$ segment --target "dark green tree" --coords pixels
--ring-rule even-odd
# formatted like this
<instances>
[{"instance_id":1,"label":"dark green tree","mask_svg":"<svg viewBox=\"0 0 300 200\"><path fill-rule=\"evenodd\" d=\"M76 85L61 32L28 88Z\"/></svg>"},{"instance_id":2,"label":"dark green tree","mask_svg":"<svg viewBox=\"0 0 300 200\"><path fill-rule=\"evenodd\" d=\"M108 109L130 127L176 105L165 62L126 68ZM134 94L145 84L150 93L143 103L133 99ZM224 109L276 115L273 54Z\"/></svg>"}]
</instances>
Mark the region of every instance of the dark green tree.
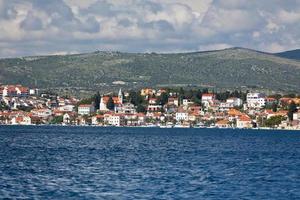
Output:
<instances>
[{"instance_id":1,"label":"dark green tree","mask_svg":"<svg viewBox=\"0 0 300 200\"><path fill-rule=\"evenodd\" d=\"M162 93L161 96L158 97L158 100L159 104L163 106L164 105L168 102L169 95L166 93Z\"/></svg>"},{"instance_id":2,"label":"dark green tree","mask_svg":"<svg viewBox=\"0 0 300 200\"><path fill-rule=\"evenodd\" d=\"M206 88L202 90L203 95L205 93L209 93L209 92L208 88Z\"/></svg>"},{"instance_id":3,"label":"dark green tree","mask_svg":"<svg viewBox=\"0 0 300 200\"><path fill-rule=\"evenodd\" d=\"M140 103L137 107L137 109L136 109L138 113L146 113L146 108L141 104Z\"/></svg>"},{"instance_id":4,"label":"dark green tree","mask_svg":"<svg viewBox=\"0 0 300 200\"><path fill-rule=\"evenodd\" d=\"M94 100L93 98L85 98L87 99L83 99L77 103L79 104L77 105L88 104L92 104Z\"/></svg>"},{"instance_id":5,"label":"dark green tree","mask_svg":"<svg viewBox=\"0 0 300 200\"><path fill-rule=\"evenodd\" d=\"M297 110L297 106L293 100L289 105L288 110L288 116L289 120L293 121L291 120L293 120L293 115Z\"/></svg>"},{"instance_id":6,"label":"dark green tree","mask_svg":"<svg viewBox=\"0 0 300 200\"><path fill-rule=\"evenodd\" d=\"M286 94L288 95L284 95L284 97L289 98L295 98L296 96L296 94Z\"/></svg>"},{"instance_id":7,"label":"dark green tree","mask_svg":"<svg viewBox=\"0 0 300 200\"><path fill-rule=\"evenodd\" d=\"M265 121L265 125L268 127L274 128L274 127L279 125L284 119L284 117L282 116L273 116L271 117Z\"/></svg>"},{"instance_id":8,"label":"dark green tree","mask_svg":"<svg viewBox=\"0 0 300 200\"><path fill-rule=\"evenodd\" d=\"M99 109L100 102L101 100L101 96L99 92L98 92L94 95L93 99L94 97L94 101L96 110Z\"/></svg>"},{"instance_id":9,"label":"dark green tree","mask_svg":"<svg viewBox=\"0 0 300 200\"><path fill-rule=\"evenodd\" d=\"M273 112L277 112L277 105L278 107L277 103L273 103L272 106L272 110Z\"/></svg>"},{"instance_id":10,"label":"dark green tree","mask_svg":"<svg viewBox=\"0 0 300 200\"><path fill-rule=\"evenodd\" d=\"M50 124L61 124L63 121L63 116L58 116L54 117L51 121Z\"/></svg>"},{"instance_id":11,"label":"dark green tree","mask_svg":"<svg viewBox=\"0 0 300 200\"><path fill-rule=\"evenodd\" d=\"M4 102L0 102L0 110L9 110L9 108Z\"/></svg>"},{"instance_id":12,"label":"dark green tree","mask_svg":"<svg viewBox=\"0 0 300 200\"><path fill-rule=\"evenodd\" d=\"M135 106L139 106L137 105L143 104L144 99L140 94L139 92L131 91L130 91L129 95L130 103L134 104Z\"/></svg>"},{"instance_id":13,"label":"dark green tree","mask_svg":"<svg viewBox=\"0 0 300 200\"><path fill-rule=\"evenodd\" d=\"M110 97L107 103L107 108L110 110L114 110L115 105L112 97L110 95Z\"/></svg>"}]
</instances>

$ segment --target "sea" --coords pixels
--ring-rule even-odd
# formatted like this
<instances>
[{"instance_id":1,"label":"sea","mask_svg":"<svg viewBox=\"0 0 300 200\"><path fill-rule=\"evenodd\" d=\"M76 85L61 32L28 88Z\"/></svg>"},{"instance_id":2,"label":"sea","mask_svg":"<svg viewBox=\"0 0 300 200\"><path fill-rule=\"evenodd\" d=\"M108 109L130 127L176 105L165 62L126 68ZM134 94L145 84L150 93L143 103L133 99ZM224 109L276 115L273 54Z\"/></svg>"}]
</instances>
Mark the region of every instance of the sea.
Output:
<instances>
[{"instance_id":1,"label":"sea","mask_svg":"<svg viewBox=\"0 0 300 200\"><path fill-rule=\"evenodd\" d=\"M133 128L33 126L0 126L0 199L147 199L256 199L300 199L300 131L250 130L224 129L187 129Z\"/></svg>"}]
</instances>

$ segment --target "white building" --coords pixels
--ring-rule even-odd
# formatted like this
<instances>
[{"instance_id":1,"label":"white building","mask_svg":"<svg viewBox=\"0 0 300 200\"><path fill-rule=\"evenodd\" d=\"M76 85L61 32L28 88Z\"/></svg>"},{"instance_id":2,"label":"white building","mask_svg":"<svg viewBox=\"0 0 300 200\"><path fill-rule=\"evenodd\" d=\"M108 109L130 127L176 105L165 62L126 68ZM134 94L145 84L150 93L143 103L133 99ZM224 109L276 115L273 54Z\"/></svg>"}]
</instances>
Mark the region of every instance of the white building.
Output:
<instances>
[{"instance_id":1,"label":"white building","mask_svg":"<svg viewBox=\"0 0 300 200\"><path fill-rule=\"evenodd\" d=\"M265 98L266 98L265 94L261 93L248 93L247 96L247 107L250 108L261 108L265 106Z\"/></svg>"},{"instance_id":2,"label":"white building","mask_svg":"<svg viewBox=\"0 0 300 200\"><path fill-rule=\"evenodd\" d=\"M69 113L65 113L63 116L63 124L68 125L66 124L71 124L75 122L76 114L75 112L67 112Z\"/></svg>"},{"instance_id":3,"label":"white building","mask_svg":"<svg viewBox=\"0 0 300 200\"><path fill-rule=\"evenodd\" d=\"M58 110L66 112L72 112L73 111L75 106L73 105L66 105L58 107Z\"/></svg>"},{"instance_id":4,"label":"white building","mask_svg":"<svg viewBox=\"0 0 300 200\"><path fill-rule=\"evenodd\" d=\"M179 106L179 101L177 97L169 97L168 100L168 104L171 105Z\"/></svg>"},{"instance_id":5,"label":"white building","mask_svg":"<svg viewBox=\"0 0 300 200\"><path fill-rule=\"evenodd\" d=\"M206 108L210 106L210 104L214 104L212 103L216 100L216 96L214 94L206 93L208 94L203 94L201 99L202 105L203 103Z\"/></svg>"},{"instance_id":6,"label":"white building","mask_svg":"<svg viewBox=\"0 0 300 200\"><path fill-rule=\"evenodd\" d=\"M31 118L28 116L15 116L17 117L13 117L11 121L11 124L14 125L31 125Z\"/></svg>"},{"instance_id":7,"label":"white building","mask_svg":"<svg viewBox=\"0 0 300 200\"><path fill-rule=\"evenodd\" d=\"M300 122L300 111L299 111L295 113L293 113L293 120L299 120Z\"/></svg>"},{"instance_id":8,"label":"white building","mask_svg":"<svg viewBox=\"0 0 300 200\"><path fill-rule=\"evenodd\" d=\"M66 113L63 115L63 123L65 124L69 124L71 122L71 118L70 114Z\"/></svg>"},{"instance_id":9,"label":"white building","mask_svg":"<svg viewBox=\"0 0 300 200\"><path fill-rule=\"evenodd\" d=\"M31 113L35 116L42 118L47 118L51 116L52 114L52 110L48 109L49 108L46 108L42 109L35 109L31 110Z\"/></svg>"},{"instance_id":10,"label":"white building","mask_svg":"<svg viewBox=\"0 0 300 200\"><path fill-rule=\"evenodd\" d=\"M108 111L108 109L106 103L105 104L104 99L105 98L101 97L99 108L100 111Z\"/></svg>"},{"instance_id":11,"label":"white building","mask_svg":"<svg viewBox=\"0 0 300 200\"><path fill-rule=\"evenodd\" d=\"M147 111L151 112L155 112L160 111L162 110L162 106L160 105L148 105L147 110Z\"/></svg>"},{"instance_id":12,"label":"white building","mask_svg":"<svg viewBox=\"0 0 300 200\"><path fill-rule=\"evenodd\" d=\"M189 116L188 112L177 112L176 115L176 121L188 121L189 117Z\"/></svg>"},{"instance_id":13,"label":"white building","mask_svg":"<svg viewBox=\"0 0 300 200\"><path fill-rule=\"evenodd\" d=\"M230 106L235 107L239 107L243 105L243 100L239 98L233 97L228 99L227 98L226 103L228 103Z\"/></svg>"},{"instance_id":14,"label":"white building","mask_svg":"<svg viewBox=\"0 0 300 200\"><path fill-rule=\"evenodd\" d=\"M131 114L135 114L136 112L135 106L133 104L129 103L125 103L123 104L122 104L115 106L115 112L118 113Z\"/></svg>"},{"instance_id":15,"label":"white building","mask_svg":"<svg viewBox=\"0 0 300 200\"><path fill-rule=\"evenodd\" d=\"M118 93L119 104L123 104L123 95L121 87Z\"/></svg>"},{"instance_id":16,"label":"white building","mask_svg":"<svg viewBox=\"0 0 300 200\"><path fill-rule=\"evenodd\" d=\"M189 99L183 99L182 104L182 105L187 106L191 105L192 104L194 103Z\"/></svg>"},{"instance_id":17,"label":"white building","mask_svg":"<svg viewBox=\"0 0 300 200\"><path fill-rule=\"evenodd\" d=\"M236 127L239 128L252 128L252 121L250 117L246 115L241 115L243 116L239 116L236 121Z\"/></svg>"},{"instance_id":18,"label":"white building","mask_svg":"<svg viewBox=\"0 0 300 200\"><path fill-rule=\"evenodd\" d=\"M32 95L38 95L38 89L29 89L29 94Z\"/></svg>"},{"instance_id":19,"label":"white building","mask_svg":"<svg viewBox=\"0 0 300 200\"><path fill-rule=\"evenodd\" d=\"M237 107L239 107L243 105L243 103L242 99L233 97L234 98L230 98L225 101L227 102L221 102L219 106L219 110L222 111L227 111L232 108Z\"/></svg>"},{"instance_id":20,"label":"white building","mask_svg":"<svg viewBox=\"0 0 300 200\"><path fill-rule=\"evenodd\" d=\"M112 126L121 126L125 125L125 119L124 115L120 114L112 114L110 115L105 115L104 117L104 121L108 124Z\"/></svg>"},{"instance_id":21,"label":"white building","mask_svg":"<svg viewBox=\"0 0 300 200\"><path fill-rule=\"evenodd\" d=\"M2 86L1 88L2 92L1 92L3 97L7 96L12 97L27 97L29 94L29 88L25 87L24 87L21 85L5 85L7 86Z\"/></svg>"},{"instance_id":22,"label":"white building","mask_svg":"<svg viewBox=\"0 0 300 200\"><path fill-rule=\"evenodd\" d=\"M103 125L104 120L104 116L102 115L96 115L92 117L92 125Z\"/></svg>"},{"instance_id":23,"label":"white building","mask_svg":"<svg viewBox=\"0 0 300 200\"><path fill-rule=\"evenodd\" d=\"M79 105L78 110L78 114L81 115L89 115L94 112L95 112L95 110L94 105L90 104L82 104L84 105Z\"/></svg>"},{"instance_id":24,"label":"white building","mask_svg":"<svg viewBox=\"0 0 300 200\"><path fill-rule=\"evenodd\" d=\"M108 111L109 109L107 108L107 104L110 98L110 96L102 96L100 101L99 110L102 111ZM121 88L118 93L118 96L115 96L111 97L116 107L117 106L121 106L123 103L123 94Z\"/></svg>"},{"instance_id":25,"label":"white building","mask_svg":"<svg viewBox=\"0 0 300 200\"><path fill-rule=\"evenodd\" d=\"M155 98L150 98L148 102L149 104L153 105L157 104L157 99Z\"/></svg>"}]
</instances>

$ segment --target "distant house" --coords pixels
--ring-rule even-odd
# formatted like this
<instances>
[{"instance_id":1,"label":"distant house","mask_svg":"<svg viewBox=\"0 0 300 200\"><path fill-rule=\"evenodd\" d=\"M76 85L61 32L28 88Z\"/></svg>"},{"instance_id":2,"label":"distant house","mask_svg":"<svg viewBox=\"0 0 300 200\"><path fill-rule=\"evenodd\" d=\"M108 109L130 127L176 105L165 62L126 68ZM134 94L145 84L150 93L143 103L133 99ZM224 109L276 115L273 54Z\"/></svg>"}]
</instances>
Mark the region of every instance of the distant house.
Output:
<instances>
[{"instance_id":1,"label":"distant house","mask_svg":"<svg viewBox=\"0 0 300 200\"><path fill-rule=\"evenodd\" d=\"M143 113L138 113L136 114L137 120L137 125L144 125L146 121L146 115Z\"/></svg>"},{"instance_id":2,"label":"distant house","mask_svg":"<svg viewBox=\"0 0 300 200\"><path fill-rule=\"evenodd\" d=\"M64 114L63 117L63 124L67 125L70 124L75 124L76 120L76 112L68 112Z\"/></svg>"},{"instance_id":3,"label":"distant house","mask_svg":"<svg viewBox=\"0 0 300 200\"><path fill-rule=\"evenodd\" d=\"M81 115L89 115L94 112L95 112L95 108L93 104L81 104L83 105L79 105L78 108L78 114Z\"/></svg>"},{"instance_id":4,"label":"distant house","mask_svg":"<svg viewBox=\"0 0 300 200\"><path fill-rule=\"evenodd\" d=\"M96 115L92 117L92 125L103 125L104 121L104 115Z\"/></svg>"},{"instance_id":5,"label":"distant house","mask_svg":"<svg viewBox=\"0 0 300 200\"><path fill-rule=\"evenodd\" d=\"M157 99L155 98L149 98L148 103L152 105L158 104L157 103Z\"/></svg>"},{"instance_id":6,"label":"distant house","mask_svg":"<svg viewBox=\"0 0 300 200\"><path fill-rule=\"evenodd\" d=\"M247 107L250 108L263 108L265 106L266 102L266 98L265 94L261 93L248 93L246 99L247 97Z\"/></svg>"},{"instance_id":7,"label":"distant house","mask_svg":"<svg viewBox=\"0 0 300 200\"><path fill-rule=\"evenodd\" d=\"M210 104L214 104L213 103L216 99L216 98L215 94L207 93L206 94L202 94L201 103L202 101L202 103L206 108L210 106Z\"/></svg>"},{"instance_id":8,"label":"distant house","mask_svg":"<svg viewBox=\"0 0 300 200\"><path fill-rule=\"evenodd\" d=\"M230 107L239 107L243 105L243 100L239 98L233 97L226 100L227 105L228 103Z\"/></svg>"},{"instance_id":9,"label":"distant house","mask_svg":"<svg viewBox=\"0 0 300 200\"><path fill-rule=\"evenodd\" d=\"M287 105L291 103L292 102L294 102L296 104L300 104L300 98L294 98L282 97L284 98L280 98L279 101L281 105Z\"/></svg>"},{"instance_id":10,"label":"distant house","mask_svg":"<svg viewBox=\"0 0 300 200\"><path fill-rule=\"evenodd\" d=\"M203 114L202 109L200 106L190 106L188 109L189 111L197 115Z\"/></svg>"},{"instance_id":11,"label":"distant house","mask_svg":"<svg viewBox=\"0 0 300 200\"><path fill-rule=\"evenodd\" d=\"M1 91L2 95L2 96L7 97L5 96L12 97L27 97L29 94L29 88L25 87L24 87L21 85L6 85L1 87L2 93Z\"/></svg>"},{"instance_id":12,"label":"distant house","mask_svg":"<svg viewBox=\"0 0 300 200\"><path fill-rule=\"evenodd\" d=\"M31 118L28 116L15 116L17 117L13 117L11 121L11 124L14 125L31 125Z\"/></svg>"},{"instance_id":13,"label":"distant house","mask_svg":"<svg viewBox=\"0 0 300 200\"><path fill-rule=\"evenodd\" d=\"M230 124L229 120L224 119L222 120L218 120L220 121L216 122L215 126L219 128L230 128L231 127Z\"/></svg>"},{"instance_id":14,"label":"distant house","mask_svg":"<svg viewBox=\"0 0 300 200\"><path fill-rule=\"evenodd\" d=\"M267 105L271 105L278 102L277 101L276 99L271 97L267 97L265 100L265 102Z\"/></svg>"},{"instance_id":15,"label":"distant house","mask_svg":"<svg viewBox=\"0 0 300 200\"><path fill-rule=\"evenodd\" d=\"M119 106L123 104L123 96L122 91L120 88L118 95L119 96L112 96L114 97L109 96L105 96L101 97L99 108L100 111L108 111L109 109L107 107L108 102L111 97L113 101L115 106Z\"/></svg>"},{"instance_id":16,"label":"distant house","mask_svg":"<svg viewBox=\"0 0 300 200\"><path fill-rule=\"evenodd\" d=\"M182 101L182 105L187 106L191 105L195 102L191 101L191 99L183 99Z\"/></svg>"},{"instance_id":17,"label":"distant house","mask_svg":"<svg viewBox=\"0 0 300 200\"><path fill-rule=\"evenodd\" d=\"M236 121L236 127L239 128L252 128L252 122L251 118L247 115L242 115L238 117Z\"/></svg>"},{"instance_id":18,"label":"distant house","mask_svg":"<svg viewBox=\"0 0 300 200\"><path fill-rule=\"evenodd\" d=\"M189 112L188 115L188 121L192 121L193 122L197 120L199 116L197 113Z\"/></svg>"},{"instance_id":19,"label":"distant house","mask_svg":"<svg viewBox=\"0 0 300 200\"><path fill-rule=\"evenodd\" d=\"M156 96L160 96L164 93L167 93L167 90L165 89L160 89L156 92Z\"/></svg>"},{"instance_id":20,"label":"distant house","mask_svg":"<svg viewBox=\"0 0 300 200\"><path fill-rule=\"evenodd\" d=\"M183 108L179 108L175 115L176 121L188 121L189 119L189 113L185 110Z\"/></svg>"},{"instance_id":21,"label":"distant house","mask_svg":"<svg viewBox=\"0 0 300 200\"><path fill-rule=\"evenodd\" d=\"M157 92L153 89L149 88L146 88L142 89L140 93L142 97L143 96L146 96L155 94Z\"/></svg>"},{"instance_id":22,"label":"distant house","mask_svg":"<svg viewBox=\"0 0 300 200\"><path fill-rule=\"evenodd\" d=\"M35 109L31 110L31 112L33 115L34 116L35 116L46 119L47 118L51 116L52 114L52 110L51 110L47 108L44 108L40 109Z\"/></svg>"},{"instance_id":23,"label":"distant house","mask_svg":"<svg viewBox=\"0 0 300 200\"><path fill-rule=\"evenodd\" d=\"M115 106L115 112L117 113L130 114L134 114L136 111L135 106L133 104L129 103L123 103L125 104L120 104Z\"/></svg>"},{"instance_id":24,"label":"distant house","mask_svg":"<svg viewBox=\"0 0 300 200\"><path fill-rule=\"evenodd\" d=\"M160 105L148 105L147 110L149 112L157 112L162 110L162 106Z\"/></svg>"},{"instance_id":25,"label":"distant house","mask_svg":"<svg viewBox=\"0 0 300 200\"><path fill-rule=\"evenodd\" d=\"M72 112L73 111L75 106L73 105L66 105L58 107L58 110L66 112Z\"/></svg>"},{"instance_id":26,"label":"distant house","mask_svg":"<svg viewBox=\"0 0 300 200\"><path fill-rule=\"evenodd\" d=\"M172 105L179 106L179 102L178 97L169 97L168 100L168 105Z\"/></svg>"},{"instance_id":27,"label":"distant house","mask_svg":"<svg viewBox=\"0 0 300 200\"><path fill-rule=\"evenodd\" d=\"M293 114L293 120L299 120L300 122L300 111L299 111Z\"/></svg>"},{"instance_id":28,"label":"distant house","mask_svg":"<svg viewBox=\"0 0 300 200\"><path fill-rule=\"evenodd\" d=\"M221 102L219 105L219 111L223 112L235 107L239 107L243 105L243 101L239 98L232 97L232 98L227 99L226 102Z\"/></svg>"},{"instance_id":29,"label":"distant house","mask_svg":"<svg viewBox=\"0 0 300 200\"><path fill-rule=\"evenodd\" d=\"M107 114L109 115L104 115L104 122L108 124L108 125L115 126L124 126L125 124L125 116L122 114Z\"/></svg>"}]
</instances>

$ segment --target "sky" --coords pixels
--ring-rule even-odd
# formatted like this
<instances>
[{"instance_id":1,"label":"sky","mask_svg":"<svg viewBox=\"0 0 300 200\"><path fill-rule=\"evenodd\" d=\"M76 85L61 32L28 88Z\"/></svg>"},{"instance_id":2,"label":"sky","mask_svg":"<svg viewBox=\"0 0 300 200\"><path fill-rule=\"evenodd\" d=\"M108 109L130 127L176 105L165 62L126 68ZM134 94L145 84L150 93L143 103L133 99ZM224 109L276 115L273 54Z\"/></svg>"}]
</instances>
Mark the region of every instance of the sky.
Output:
<instances>
[{"instance_id":1,"label":"sky","mask_svg":"<svg viewBox=\"0 0 300 200\"><path fill-rule=\"evenodd\" d=\"M241 47L270 52L278 52L300 48L300 0L0 0L0 57L15 57L32 55L61 54L99 51L146 52L183 52L213 50L235 47Z\"/></svg>"}]
</instances>

